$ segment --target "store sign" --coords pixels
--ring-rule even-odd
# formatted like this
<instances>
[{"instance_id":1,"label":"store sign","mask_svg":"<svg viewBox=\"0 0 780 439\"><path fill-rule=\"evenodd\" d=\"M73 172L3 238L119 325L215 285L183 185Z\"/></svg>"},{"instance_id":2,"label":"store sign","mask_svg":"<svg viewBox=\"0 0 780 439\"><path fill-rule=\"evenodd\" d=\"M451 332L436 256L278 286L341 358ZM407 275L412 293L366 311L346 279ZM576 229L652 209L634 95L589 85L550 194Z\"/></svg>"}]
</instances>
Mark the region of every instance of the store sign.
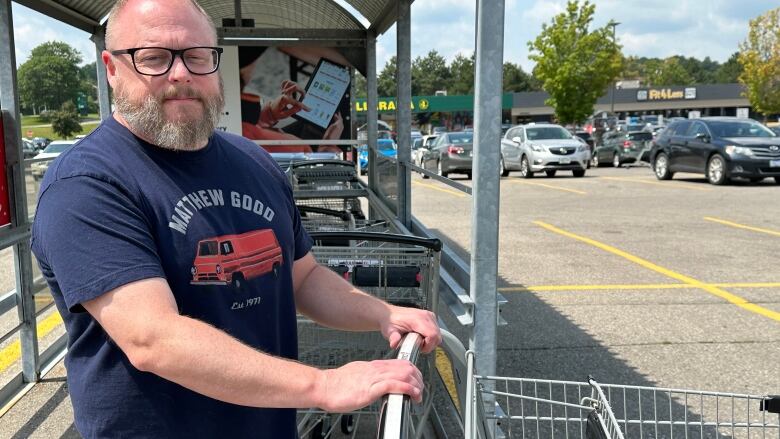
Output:
<instances>
[{"instance_id":1,"label":"store sign","mask_svg":"<svg viewBox=\"0 0 780 439\"><path fill-rule=\"evenodd\" d=\"M677 100L695 100L697 95L695 86L681 90L674 90L669 88L663 89L657 89L637 90L637 101L654 101Z\"/></svg>"},{"instance_id":2,"label":"store sign","mask_svg":"<svg viewBox=\"0 0 780 439\"><path fill-rule=\"evenodd\" d=\"M0 115L0 227L10 224L10 210L8 186L8 181L6 173L5 146L5 141L4 130L2 120L2 115Z\"/></svg>"},{"instance_id":3,"label":"store sign","mask_svg":"<svg viewBox=\"0 0 780 439\"><path fill-rule=\"evenodd\" d=\"M470 111L474 110L474 95L435 95L433 96L412 96L410 108L414 113L426 112L447 112ZM377 110L380 112L395 112L397 109L397 101L395 97L384 97L377 100ZM357 113L365 113L369 107L365 98L355 99L354 108ZM512 109L512 93L506 93L502 95L502 109Z\"/></svg>"}]
</instances>

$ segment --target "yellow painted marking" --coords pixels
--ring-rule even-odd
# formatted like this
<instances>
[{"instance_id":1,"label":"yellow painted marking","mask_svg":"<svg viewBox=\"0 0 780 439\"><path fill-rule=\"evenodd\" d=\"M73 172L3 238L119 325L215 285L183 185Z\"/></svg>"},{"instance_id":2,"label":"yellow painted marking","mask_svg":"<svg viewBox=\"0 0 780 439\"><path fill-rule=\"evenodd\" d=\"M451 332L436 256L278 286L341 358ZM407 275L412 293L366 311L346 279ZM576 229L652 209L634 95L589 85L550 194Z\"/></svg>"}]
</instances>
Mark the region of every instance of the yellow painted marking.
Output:
<instances>
[{"instance_id":1,"label":"yellow painted marking","mask_svg":"<svg viewBox=\"0 0 780 439\"><path fill-rule=\"evenodd\" d=\"M2 372L9 367L21 357L21 344L19 340L16 340L0 352L0 372ZM37 326L38 338L40 339L44 337L57 327L63 323L62 319L59 313L55 311L50 315L41 321Z\"/></svg>"},{"instance_id":2,"label":"yellow painted marking","mask_svg":"<svg viewBox=\"0 0 780 439\"><path fill-rule=\"evenodd\" d=\"M582 195L587 195L586 192L568 188L542 183L526 181L508 180L513 183L529 185L538 186L556 190L568 192L577 194Z\"/></svg>"},{"instance_id":3,"label":"yellow painted marking","mask_svg":"<svg viewBox=\"0 0 780 439\"><path fill-rule=\"evenodd\" d=\"M697 289L700 287L689 284L680 283L678 284L618 284L596 285L551 285L504 287L498 288L499 291L506 292L544 292L567 291L588 291L611 290L615 291L636 290L657 290L680 289ZM780 283L763 282L765 283L714 283L705 285L722 288L780 288Z\"/></svg>"},{"instance_id":4,"label":"yellow painted marking","mask_svg":"<svg viewBox=\"0 0 780 439\"><path fill-rule=\"evenodd\" d=\"M665 183L657 181L649 181L642 179L635 178L615 177L600 177L598 178L609 180L630 182L648 184L666 187L667 188L674 188L694 190L703 191L710 191L713 189L709 188L691 186L685 186L680 184L670 183Z\"/></svg>"},{"instance_id":5,"label":"yellow painted marking","mask_svg":"<svg viewBox=\"0 0 780 439\"><path fill-rule=\"evenodd\" d=\"M441 188L431 184L423 183L415 181L412 181L413 184L429 188L435 190L450 194L456 196L461 197L465 197L468 195L467 194L460 192L444 188Z\"/></svg>"},{"instance_id":6,"label":"yellow painted marking","mask_svg":"<svg viewBox=\"0 0 780 439\"><path fill-rule=\"evenodd\" d=\"M460 411L460 405L457 391L452 371L451 363L448 358L443 349L437 347L436 352L436 367L441 377L450 396L455 403L456 408Z\"/></svg>"},{"instance_id":7,"label":"yellow painted marking","mask_svg":"<svg viewBox=\"0 0 780 439\"><path fill-rule=\"evenodd\" d=\"M571 233L546 223L539 221L533 223L554 233L574 239L588 244L610 253L620 256L643 267L684 283L703 290L708 293L721 298L739 307L771 319L780 322L780 312L771 310L752 303L741 297L728 292L718 287L711 284L707 284L695 279L673 271L621 250L598 241Z\"/></svg>"},{"instance_id":8,"label":"yellow painted marking","mask_svg":"<svg viewBox=\"0 0 780 439\"><path fill-rule=\"evenodd\" d=\"M740 224L712 217L704 217L705 220L714 222L733 227L771 235L775 236L780 237L780 231L773 230L754 227Z\"/></svg>"}]
</instances>

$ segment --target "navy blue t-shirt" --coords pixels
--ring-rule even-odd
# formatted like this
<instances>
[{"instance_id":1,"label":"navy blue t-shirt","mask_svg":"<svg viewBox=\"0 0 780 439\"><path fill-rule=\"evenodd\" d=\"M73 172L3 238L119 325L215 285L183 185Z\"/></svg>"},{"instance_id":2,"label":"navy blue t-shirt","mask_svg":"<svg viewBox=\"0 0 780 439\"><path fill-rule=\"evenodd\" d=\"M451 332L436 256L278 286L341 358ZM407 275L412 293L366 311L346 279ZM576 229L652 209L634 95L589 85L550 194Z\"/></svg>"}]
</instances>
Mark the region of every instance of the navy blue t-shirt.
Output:
<instances>
[{"instance_id":1,"label":"navy blue t-shirt","mask_svg":"<svg viewBox=\"0 0 780 439\"><path fill-rule=\"evenodd\" d=\"M266 152L242 137L216 132L203 150L186 152L167 151L141 140L111 117L52 163L42 183L32 234L32 249L51 290L68 332L67 371L77 430L85 437L251 437L296 438L295 410L250 408L214 400L150 373L138 371L81 304L127 283L156 276L167 279L181 314L203 321L268 354L297 359L296 319L291 270L293 262L309 252L312 240L302 227L289 184L283 172Z\"/></svg>"}]
</instances>

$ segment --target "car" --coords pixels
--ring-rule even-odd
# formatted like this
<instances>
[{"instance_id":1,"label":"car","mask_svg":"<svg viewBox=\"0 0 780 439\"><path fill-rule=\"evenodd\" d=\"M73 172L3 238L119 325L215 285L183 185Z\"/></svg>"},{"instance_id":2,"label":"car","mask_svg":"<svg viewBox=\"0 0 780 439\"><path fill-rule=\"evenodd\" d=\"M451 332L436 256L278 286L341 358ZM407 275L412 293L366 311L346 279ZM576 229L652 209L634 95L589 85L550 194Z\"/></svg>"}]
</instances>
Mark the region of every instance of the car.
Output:
<instances>
[{"instance_id":1,"label":"car","mask_svg":"<svg viewBox=\"0 0 780 439\"><path fill-rule=\"evenodd\" d=\"M433 142L429 151L424 154L423 159L423 168L427 170L435 172L441 176L446 177L451 173L461 173L466 174L471 179L472 171L473 141L473 132L450 132L440 134Z\"/></svg>"},{"instance_id":2,"label":"car","mask_svg":"<svg viewBox=\"0 0 780 439\"><path fill-rule=\"evenodd\" d=\"M24 159L32 158L38 154L40 150L33 141L22 138L22 151Z\"/></svg>"},{"instance_id":3,"label":"car","mask_svg":"<svg viewBox=\"0 0 780 439\"><path fill-rule=\"evenodd\" d=\"M52 141L51 139L44 137L34 137L32 140L35 145L41 150L48 146Z\"/></svg>"},{"instance_id":4,"label":"car","mask_svg":"<svg viewBox=\"0 0 780 439\"><path fill-rule=\"evenodd\" d=\"M416 141L412 146L412 160L415 165L422 167L423 165L423 158L425 153L429 152L432 145L437 137L436 135L427 135Z\"/></svg>"},{"instance_id":5,"label":"car","mask_svg":"<svg viewBox=\"0 0 780 439\"><path fill-rule=\"evenodd\" d=\"M686 172L704 174L710 183L716 185L727 184L731 178L740 177L748 178L752 182L758 182L770 176L780 185L780 138L765 126L755 120L732 117L705 117L699 119L674 121L656 138L651 154L651 161L654 173L659 180L670 180L676 172Z\"/></svg>"},{"instance_id":6,"label":"car","mask_svg":"<svg viewBox=\"0 0 780 439\"><path fill-rule=\"evenodd\" d=\"M396 158L397 156L397 144L391 139L377 139L377 149L379 153L387 157ZM368 170L368 150L367 145L363 145L358 148L358 163L361 174L366 174Z\"/></svg>"},{"instance_id":7,"label":"car","mask_svg":"<svg viewBox=\"0 0 780 439\"><path fill-rule=\"evenodd\" d=\"M558 171L571 171L575 177L583 177L586 171L590 153L588 144L573 136L570 132L560 125L545 123L541 124L531 123L510 128L501 141L501 153L499 163L499 170L502 176L508 176L511 171L520 171L522 178L532 178L536 172L545 172L548 177L554 177Z\"/></svg>"},{"instance_id":8,"label":"car","mask_svg":"<svg viewBox=\"0 0 780 439\"><path fill-rule=\"evenodd\" d=\"M447 127L439 126L435 127L433 127L432 132L432 134L436 135L437 134L445 133L448 131Z\"/></svg>"},{"instance_id":9,"label":"car","mask_svg":"<svg viewBox=\"0 0 780 439\"><path fill-rule=\"evenodd\" d=\"M43 177L51 162L63 152L74 145L78 141L72 140L56 140L58 141L53 141L40 153L33 157L35 160L42 159L48 159L48 160L32 163L31 168L31 172L34 180L38 181Z\"/></svg>"},{"instance_id":10,"label":"car","mask_svg":"<svg viewBox=\"0 0 780 439\"><path fill-rule=\"evenodd\" d=\"M770 127L768 128L776 134L774 135L780 136L780 126L775 126L774 127Z\"/></svg>"},{"instance_id":11,"label":"car","mask_svg":"<svg viewBox=\"0 0 780 439\"><path fill-rule=\"evenodd\" d=\"M605 134L603 140L603 145L595 148L591 160L591 166L597 167L607 164L618 167L626 163L632 163L642 160L646 161L650 148L650 143L653 139L653 132L645 131L631 131L627 132L619 131L610 131Z\"/></svg>"}]
</instances>

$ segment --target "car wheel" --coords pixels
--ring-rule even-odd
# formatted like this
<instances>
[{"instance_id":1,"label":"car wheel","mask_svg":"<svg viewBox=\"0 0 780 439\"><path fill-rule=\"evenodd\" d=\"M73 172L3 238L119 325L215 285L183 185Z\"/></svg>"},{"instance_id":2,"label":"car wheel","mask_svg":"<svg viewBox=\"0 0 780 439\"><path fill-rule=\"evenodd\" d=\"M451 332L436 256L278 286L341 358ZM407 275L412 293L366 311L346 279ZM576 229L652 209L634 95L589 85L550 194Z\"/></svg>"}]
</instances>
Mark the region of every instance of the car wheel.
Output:
<instances>
[{"instance_id":1,"label":"car wheel","mask_svg":"<svg viewBox=\"0 0 780 439\"><path fill-rule=\"evenodd\" d=\"M706 171L706 176L709 182L714 185L722 185L727 183L729 179L726 174L727 171L725 159L719 154L715 154L708 160Z\"/></svg>"},{"instance_id":2,"label":"car wheel","mask_svg":"<svg viewBox=\"0 0 780 439\"><path fill-rule=\"evenodd\" d=\"M584 177L586 170L584 169L580 169L578 170L573 170L572 172L574 177Z\"/></svg>"},{"instance_id":3,"label":"car wheel","mask_svg":"<svg viewBox=\"0 0 780 439\"><path fill-rule=\"evenodd\" d=\"M546 175L550 178L554 177L556 174L556 170L547 170L549 171L545 171Z\"/></svg>"},{"instance_id":4,"label":"car wheel","mask_svg":"<svg viewBox=\"0 0 780 439\"><path fill-rule=\"evenodd\" d=\"M535 175L534 174L530 169L530 164L529 164L527 156L523 156L521 160L521 168L520 172L522 177L525 178L531 178Z\"/></svg>"},{"instance_id":5,"label":"car wheel","mask_svg":"<svg viewBox=\"0 0 780 439\"><path fill-rule=\"evenodd\" d=\"M447 177L448 175L448 173L443 171L441 160L437 161L437 174L443 177Z\"/></svg>"},{"instance_id":6,"label":"car wheel","mask_svg":"<svg viewBox=\"0 0 780 439\"><path fill-rule=\"evenodd\" d=\"M779 184L780 184L780 177L774 177L776 183Z\"/></svg>"},{"instance_id":7,"label":"car wheel","mask_svg":"<svg viewBox=\"0 0 780 439\"><path fill-rule=\"evenodd\" d=\"M672 178L673 174L669 170L669 161L668 156L664 153L659 153L655 158L653 166L656 177L660 180L668 180Z\"/></svg>"},{"instance_id":8,"label":"car wheel","mask_svg":"<svg viewBox=\"0 0 780 439\"><path fill-rule=\"evenodd\" d=\"M238 272L239 273L234 273L232 279L232 287L237 290L241 290L244 284L244 278L242 273Z\"/></svg>"},{"instance_id":9,"label":"car wheel","mask_svg":"<svg viewBox=\"0 0 780 439\"><path fill-rule=\"evenodd\" d=\"M590 165L595 168L597 168L600 166L599 159L597 154L594 154L591 159L590 161Z\"/></svg>"},{"instance_id":10,"label":"car wheel","mask_svg":"<svg viewBox=\"0 0 780 439\"><path fill-rule=\"evenodd\" d=\"M613 154L612 161L612 163L613 167L618 168L621 166L621 162L620 157L618 154Z\"/></svg>"},{"instance_id":11,"label":"car wheel","mask_svg":"<svg viewBox=\"0 0 780 439\"><path fill-rule=\"evenodd\" d=\"M509 174L509 170L506 169L505 164L503 157L501 157L499 162L500 176L507 177Z\"/></svg>"}]
</instances>

